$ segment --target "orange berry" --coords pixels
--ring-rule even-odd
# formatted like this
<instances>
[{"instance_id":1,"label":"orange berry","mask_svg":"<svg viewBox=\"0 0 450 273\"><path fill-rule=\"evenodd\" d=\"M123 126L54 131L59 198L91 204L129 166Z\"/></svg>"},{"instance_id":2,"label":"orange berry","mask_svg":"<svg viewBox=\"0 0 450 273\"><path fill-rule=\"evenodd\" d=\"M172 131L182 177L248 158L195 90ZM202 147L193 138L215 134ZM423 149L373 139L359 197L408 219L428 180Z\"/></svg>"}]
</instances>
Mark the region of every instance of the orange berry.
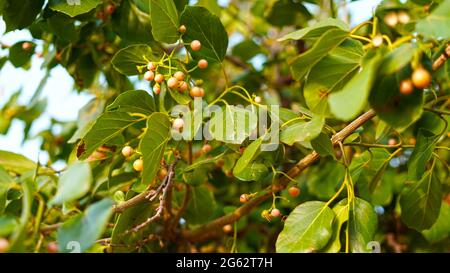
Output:
<instances>
[{"instance_id":1,"label":"orange berry","mask_svg":"<svg viewBox=\"0 0 450 273\"><path fill-rule=\"evenodd\" d=\"M155 71L157 67L154 62L149 62L147 66L147 69L151 71Z\"/></svg>"},{"instance_id":2,"label":"orange berry","mask_svg":"<svg viewBox=\"0 0 450 273\"><path fill-rule=\"evenodd\" d=\"M114 4L109 4L108 6L107 4L106 11L109 15L110 14L115 13L113 12L117 9L116 8Z\"/></svg>"},{"instance_id":3,"label":"orange berry","mask_svg":"<svg viewBox=\"0 0 450 273\"><path fill-rule=\"evenodd\" d=\"M26 51L30 50L32 48L32 44L28 42L24 42L22 45L22 49Z\"/></svg>"},{"instance_id":4,"label":"orange berry","mask_svg":"<svg viewBox=\"0 0 450 273\"><path fill-rule=\"evenodd\" d=\"M180 91L178 92L184 92L188 89L188 85L187 82L183 81L179 84L178 90Z\"/></svg>"},{"instance_id":5,"label":"orange berry","mask_svg":"<svg viewBox=\"0 0 450 273\"><path fill-rule=\"evenodd\" d=\"M147 71L146 73L145 71L144 78L147 81L152 81L155 77L155 76L153 71Z\"/></svg>"},{"instance_id":6,"label":"orange berry","mask_svg":"<svg viewBox=\"0 0 450 273\"><path fill-rule=\"evenodd\" d=\"M296 197L300 195L300 189L298 187L294 186L293 186L289 188L288 191L288 192L290 196L295 198Z\"/></svg>"},{"instance_id":7,"label":"orange berry","mask_svg":"<svg viewBox=\"0 0 450 273\"><path fill-rule=\"evenodd\" d=\"M202 97L204 96L204 92L203 88L197 86L193 86L195 87L191 88L190 92L190 96L193 97Z\"/></svg>"},{"instance_id":8,"label":"orange berry","mask_svg":"<svg viewBox=\"0 0 450 273\"><path fill-rule=\"evenodd\" d=\"M51 243L48 243L47 248L48 253L57 253L59 252L59 248L57 243L53 242L49 242Z\"/></svg>"},{"instance_id":9,"label":"orange berry","mask_svg":"<svg viewBox=\"0 0 450 273\"><path fill-rule=\"evenodd\" d=\"M205 144L204 146L203 144L202 151L204 153L209 153L207 152L211 151L212 147L210 144Z\"/></svg>"},{"instance_id":10,"label":"orange berry","mask_svg":"<svg viewBox=\"0 0 450 273\"><path fill-rule=\"evenodd\" d=\"M178 30L180 33L185 33L186 31L187 30L185 25L181 25Z\"/></svg>"},{"instance_id":11,"label":"orange berry","mask_svg":"<svg viewBox=\"0 0 450 273\"><path fill-rule=\"evenodd\" d=\"M130 146L126 146L122 148L122 152L121 150L123 156L126 157L131 157L129 156L133 155L134 151L132 147Z\"/></svg>"},{"instance_id":12,"label":"orange berry","mask_svg":"<svg viewBox=\"0 0 450 273\"><path fill-rule=\"evenodd\" d=\"M405 79L400 82L400 93L405 95L409 95L410 94L414 91L414 87L413 82L409 79Z\"/></svg>"},{"instance_id":13,"label":"orange berry","mask_svg":"<svg viewBox=\"0 0 450 273\"><path fill-rule=\"evenodd\" d=\"M172 76L174 77L179 81L183 81L185 77L185 74L183 72L179 71L178 71Z\"/></svg>"},{"instance_id":14,"label":"orange berry","mask_svg":"<svg viewBox=\"0 0 450 273\"><path fill-rule=\"evenodd\" d=\"M201 45L202 46L200 41L198 40L193 40L190 44L191 49L194 51L198 51L201 49Z\"/></svg>"},{"instance_id":15,"label":"orange berry","mask_svg":"<svg viewBox=\"0 0 450 273\"><path fill-rule=\"evenodd\" d=\"M8 240L4 238L0 238L0 253L6 253L8 250L10 245Z\"/></svg>"},{"instance_id":16,"label":"orange berry","mask_svg":"<svg viewBox=\"0 0 450 273\"><path fill-rule=\"evenodd\" d=\"M416 69L415 69L412 75L412 81L415 87L421 89L428 87L431 81L431 76L429 72L425 69L421 67Z\"/></svg>"},{"instance_id":17,"label":"orange berry","mask_svg":"<svg viewBox=\"0 0 450 273\"><path fill-rule=\"evenodd\" d=\"M223 232L226 233L230 233L234 230L233 229L232 225L228 224L228 225L223 226Z\"/></svg>"},{"instance_id":18,"label":"orange berry","mask_svg":"<svg viewBox=\"0 0 450 273\"><path fill-rule=\"evenodd\" d=\"M390 12L385 15L384 20L385 24L392 28L396 26L398 22L398 17L396 13L394 12Z\"/></svg>"},{"instance_id":19,"label":"orange berry","mask_svg":"<svg viewBox=\"0 0 450 273\"><path fill-rule=\"evenodd\" d=\"M201 69L206 69L208 66L208 61L204 59L202 59L198 61L198 67Z\"/></svg>"},{"instance_id":20,"label":"orange berry","mask_svg":"<svg viewBox=\"0 0 450 273\"><path fill-rule=\"evenodd\" d=\"M160 94L161 90L161 88L159 84L155 84L153 87L153 90L155 94Z\"/></svg>"},{"instance_id":21,"label":"orange berry","mask_svg":"<svg viewBox=\"0 0 450 273\"><path fill-rule=\"evenodd\" d=\"M172 78L169 78L167 82L167 86L171 89L176 89L174 88L178 87L178 83L179 83L177 79L174 77L170 77Z\"/></svg>"},{"instance_id":22,"label":"orange berry","mask_svg":"<svg viewBox=\"0 0 450 273\"><path fill-rule=\"evenodd\" d=\"M161 168L158 173L158 177L161 181L166 177L168 172L166 168Z\"/></svg>"},{"instance_id":23,"label":"orange berry","mask_svg":"<svg viewBox=\"0 0 450 273\"><path fill-rule=\"evenodd\" d=\"M247 194L241 194L240 197L240 202L243 203L247 203L249 200L249 198Z\"/></svg>"},{"instance_id":24,"label":"orange berry","mask_svg":"<svg viewBox=\"0 0 450 273\"><path fill-rule=\"evenodd\" d=\"M141 172L143 169L143 161L142 159L138 159L133 162L133 167L135 171Z\"/></svg>"},{"instance_id":25,"label":"orange berry","mask_svg":"<svg viewBox=\"0 0 450 273\"><path fill-rule=\"evenodd\" d=\"M397 140L393 138L392 138L388 140L388 145L393 146L397 145Z\"/></svg>"},{"instance_id":26,"label":"orange berry","mask_svg":"<svg viewBox=\"0 0 450 273\"><path fill-rule=\"evenodd\" d=\"M164 76L161 74L156 74L154 79L155 81L156 82L160 84L164 81Z\"/></svg>"},{"instance_id":27,"label":"orange berry","mask_svg":"<svg viewBox=\"0 0 450 273\"><path fill-rule=\"evenodd\" d=\"M183 119L179 118L177 118L173 121L173 125L172 125L174 129L180 130L182 127L183 129L184 123Z\"/></svg>"},{"instance_id":28,"label":"orange berry","mask_svg":"<svg viewBox=\"0 0 450 273\"><path fill-rule=\"evenodd\" d=\"M254 99L255 102L257 103L261 103L262 99L260 96L256 96Z\"/></svg>"},{"instance_id":29,"label":"orange berry","mask_svg":"<svg viewBox=\"0 0 450 273\"><path fill-rule=\"evenodd\" d=\"M275 208L271 210L271 216L273 216L275 218L280 216L281 214L280 210Z\"/></svg>"}]
</instances>

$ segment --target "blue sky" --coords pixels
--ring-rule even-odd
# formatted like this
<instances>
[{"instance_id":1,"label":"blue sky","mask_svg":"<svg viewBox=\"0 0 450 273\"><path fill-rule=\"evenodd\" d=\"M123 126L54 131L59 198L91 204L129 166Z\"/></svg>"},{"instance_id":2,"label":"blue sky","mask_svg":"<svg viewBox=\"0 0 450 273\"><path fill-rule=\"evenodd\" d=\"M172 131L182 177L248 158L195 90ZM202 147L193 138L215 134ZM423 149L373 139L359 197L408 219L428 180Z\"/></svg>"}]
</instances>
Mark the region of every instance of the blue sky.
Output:
<instances>
[{"instance_id":1,"label":"blue sky","mask_svg":"<svg viewBox=\"0 0 450 273\"><path fill-rule=\"evenodd\" d=\"M71 121L76 119L78 114L78 110L93 97L85 92L79 94L72 90L73 80L64 69L58 67L53 69L41 96L48 98L48 104L46 112L33 124L30 136L34 135L48 126L52 117L62 121ZM18 90L22 88L22 94L19 99L21 103L27 103L33 94L40 81L44 75L44 71L40 69L43 60L33 56L31 69L27 71L14 68L9 62L4 66L0 74L0 108L4 105L9 97ZM41 143L40 139L27 140L22 146L23 132L24 124L20 121L15 120L12 125L7 135L0 135L0 150L6 150L26 155L31 159L36 160L39 154L40 162L44 162L48 159L46 153L39 153L39 148ZM352 15L352 26L369 18L370 18L374 7L381 1L379 0L364 0L348 3L349 10ZM31 40L31 35L26 31L16 31L4 34L5 28L4 22L0 19L0 24L1 42L10 45L22 40ZM5 55L8 51L0 50L0 56ZM220 3L227 1L221 0ZM256 58L255 62L259 62Z\"/></svg>"}]
</instances>

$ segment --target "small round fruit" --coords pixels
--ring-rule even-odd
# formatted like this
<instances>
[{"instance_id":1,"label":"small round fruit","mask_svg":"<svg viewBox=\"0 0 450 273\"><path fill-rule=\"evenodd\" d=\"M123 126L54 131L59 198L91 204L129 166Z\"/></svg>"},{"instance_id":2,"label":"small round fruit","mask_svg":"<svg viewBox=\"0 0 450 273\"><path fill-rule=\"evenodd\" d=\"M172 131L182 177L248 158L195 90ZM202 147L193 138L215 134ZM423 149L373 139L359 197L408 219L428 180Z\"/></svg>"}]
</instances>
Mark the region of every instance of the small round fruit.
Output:
<instances>
[{"instance_id":1,"label":"small round fruit","mask_svg":"<svg viewBox=\"0 0 450 273\"><path fill-rule=\"evenodd\" d=\"M153 92L158 95L159 93L160 95L161 89L161 88L159 84L155 84L153 87Z\"/></svg>"},{"instance_id":2,"label":"small round fruit","mask_svg":"<svg viewBox=\"0 0 450 273\"><path fill-rule=\"evenodd\" d=\"M158 177L161 181L166 177L168 172L166 168L161 168L158 173Z\"/></svg>"},{"instance_id":3,"label":"small round fruit","mask_svg":"<svg viewBox=\"0 0 450 273\"><path fill-rule=\"evenodd\" d=\"M228 224L228 225L223 226L223 232L226 233L230 233L234 230L233 229L232 225Z\"/></svg>"},{"instance_id":4,"label":"small round fruit","mask_svg":"<svg viewBox=\"0 0 450 273\"><path fill-rule=\"evenodd\" d=\"M415 69L412 75L412 81L415 87L421 89L428 87L431 81L431 76L429 72L425 69L421 67L416 69Z\"/></svg>"},{"instance_id":5,"label":"small round fruit","mask_svg":"<svg viewBox=\"0 0 450 273\"><path fill-rule=\"evenodd\" d=\"M188 85L187 82L183 81L179 84L178 91L180 92L184 92L188 89Z\"/></svg>"},{"instance_id":6,"label":"small round fruit","mask_svg":"<svg viewBox=\"0 0 450 273\"><path fill-rule=\"evenodd\" d=\"M22 45L22 49L26 51L30 50L32 48L32 44L28 42L24 42Z\"/></svg>"},{"instance_id":7,"label":"small round fruit","mask_svg":"<svg viewBox=\"0 0 450 273\"><path fill-rule=\"evenodd\" d=\"M105 18L105 14L104 11L101 10L96 13L96 18L102 20L106 19Z\"/></svg>"},{"instance_id":8,"label":"small round fruit","mask_svg":"<svg viewBox=\"0 0 450 273\"><path fill-rule=\"evenodd\" d=\"M185 79L185 75L182 71L178 71L172 76L174 77L179 81L183 81Z\"/></svg>"},{"instance_id":9,"label":"small round fruit","mask_svg":"<svg viewBox=\"0 0 450 273\"><path fill-rule=\"evenodd\" d=\"M409 23L410 19L410 17L408 13L404 11L400 11L397 16L398 16L398 20L401 24L405 24Z\"/></svg>"},{"instance_id":10,"label":"small round fruit","mask_svg":"<svg viewBox=\"0 0 450 273\"><path fill-rule=\"evenodd\" d=\"M174 89L178 87L178 85L179 81L174 77L170 77L172 78L169 78L167 82L167 86L171 89Z\"/></svg>"},{"instance_id":11,"label":"small round fruit","mask_svg":"<svg viewBox=\"0 0 450 273\"><path fill-rule=\"evenodd\" d=\"M208 61L204 59L201 59L200 61L199 59L198 66L200 69L206 69L208 66Z\"/></svg>"},{"instance_id":12,"label":"small round fruit","mask_svg":"<svg viewBox=\"0 0 450 273\"><path fill-rule=\"evenodd\" d=\"M262 99L260 96L256 96L254 99L255 102L257 103L261 103Z\"/></svg>"},{"instance_id":13,"label":"small round fruit","mask_svg":"<svg viewBox=\"0 0 450 273\"><path fill-rule=\"evenodd\" d=\"M385 24L392 28L396 26L399 20L397 19L399 19L396 13L397 12L390 12L385 15L384 20Z\"/></svg>"},{"instance_id":14,"label":"small round fruit","mask_svg":"<svg viewBox=\"0 0 450 273\"><path fill-rule=\"evenodd\" d=\"M193 86L195 87L191 88L190 92L190 96L193 97L202 97L202 88L201 88L197 86Z\"/></svg>"},{"instance_id":15,"label":"small round fruit","mask_svg":"<svg viewBox=\"0 0 450 273\"><path fill-rule=\"evenodd\" d=\"M388 145L393 146L397 145L397 140L393 138L392 138L388 140Z\"/></svg>"},{"instance_id":16,"label":"small round fruit","mask_svg":"<svg viewBox=\"0 0 450 273\"><path fill-rule=\"evenodd\" d=\"M48 253L58 253L59 249L58 244L54 242L50 242L49 244L48 242L47 249Z\"/></svg>"},{"instance_id":17,"label":"small round fruit","mask_svg":"<svg viewBox=\"0 0 450 273\"><path fill-rule=\"evenodd\" d=\"M182 118L176 118L173 122L172 127L177 130L181 130L179 129L183 128L184 124L184 122Z\"/></svg>"},{"instance_id":18,"label":"small round fruit","mask_svg":"<svg viewBox=\"0 0 450 273\"><path fill-rule=\"evenodd\" d=\"M8 240L4 238L0 238L0 253L6 253L8 251L9 247L9 245L10 245Z\"/></svg>"},{"instance_id":19,"label":"small round fruit","mask_svg":"<svg viewBox=\"0 0 450 273\"><path fill-rule=\"evenodd\" d=\"M207 153L211 151L212 150L212 146L209 144L205 144L204 146L203 144L202 151L202 152L206 154Z\"/></svg>"},{"instance_id":20,"label":"small round fruit","mask_svg":"<svg viewBox=\"0 0 450 273\"><path fill-rule=\"evenodd\" d=\"M202 46L200 41L198 40L193 40L190 44L191 49L194 51L198 51L201 49L201 45Z\"/></svg>"},{"instance_id":21,"label":"small round fruit","mask_svg":"<svg viewBox=\"0 0 450 273\"><path fill-rule=\"evenodd\" d=\"M154 79L155 81L156 82L160 84L164 81L164 76L161 74L156 74Z\"/></svg>"},{"instance_id":22,"label":"small round fruit","mask_svg":"<svg viewBox=\"0 0 450 273\"><path fill-rule=\"evenodd\" d=\"M275 208L271 210L271 216L275 218L280 216L281 214L280 210Z\"/></svg>"},{"instance_id":23,"label":"small round fruit","mask_svg":"<svg viewBox=\"0 0 450 273\"><path fill-rule=\"evenodd\" d=\"M247 203L249 200L249 198L247 194L241 194L240 197L240 202L243 203Z\"/></svg>"},{"instance_id":24,"label":"small round fruit","mask_svg":"<svg viewBox=\"0 0 450 273\"><path fill-rule=\"evenodd\" d=\"M121 150L123 156L128 158L129 157L133 155L134 151L134 149L130 146L126 146L122 148L122 152Z\"/></svg>"},{"instance_id":25,"label":"small round fruit","mask_svg":"<svg viewBox=\"0 0 450 273\"><path fill-rule=\"evenodd\" d=\"M413 82L409 79L405 79L400 82L400 93L405 95L409 95L410 94L414 91L414 87Z\"/></svg>"},{"instance_id":26,"label":"small round fruit","mask_svg":"<svg viewBox=\"0 0 450 273\"><path fill-rule=\"evenodd\" d=\"M383 43L383 37L380 35L376 35L376 36L372 38L372 43L374 47L380 47Z\"/></svg>"},{"instance_id":27,"label":"small round fruit","mask_svg":"<svg viewBox=\"0 0 450 273\"><path fill-rule=\"evenodd\" d=\"M108 14L113 14L116 9L116 8L114 4L109 4L108 6L107 4L106 11Z\"/></svg>"},{"instance_id":28,"label":"small round fruit","mask_svg":"<svg viewBox=\"0 0 450 273\"><path fill-rule=\"evenodd\" d=\"M215 165L220 168L224 166L225 164L225 160L221 158L219 159L215 162Z\"/></svg>"},{"instance_id":29,"label":"small round fruit","mask_svg":"<svg viewBox=\"0 0 450 273\"><path fill-rule=\"evenodd\" d=\"M180 33L185 33L186 31L187 30L185 25L181 25L178 30Z\"/></svg>"},{"instance_id":30,"label":"small round fruit","mask_svg":"<svg viewBox=\"0 0 450 273\"><path fill-rule=\"evenodd\" d=\"M147 66L147 69L151 71L155 71L157 67L155 63L153 62L149 62Z\"/></svg>"},{"instance_id":31,"label":"small round fruit","mask_svg":"<svg viewBox=\"0 0 450 273\"><path fill-rule=\"evenodd\" d=\"M290 196L295 198L296 197L300 195L300 189L298 187L294 186L293 186L289 188L288 191L288 192Z\"/></svg>"},{"instance_id":32,"label":"small round fruit","mask_svg":"<svg viewBox=\"0 0 450 273\"><path fill-rule=\"evenodd\" d=\"M415 137L411 137L409 140L409 144L412 145L416 145L416 141L417 142Z\"/></svg>"},{"instance_id":33,"label":"small round fruit","mask_svg":"<svg viewBox=\"0 0 450 273\"><path fill-rule=\"evenodd\" d=\"M133 162L133 167L135 171L141 172L143 169L143 161L142 159L138 159Z\"/></svg>"},{"instance_id":34,"label":"small round fruit","mask_svg":"<svg viewBox=\"0 0 450 273\"><path fill-rule=\"evenodd\" d=\"M144 75L144 79L147 81L152 81L155 77L154 72L152 71L146 71Z\"/></svg>"}]
</instances>

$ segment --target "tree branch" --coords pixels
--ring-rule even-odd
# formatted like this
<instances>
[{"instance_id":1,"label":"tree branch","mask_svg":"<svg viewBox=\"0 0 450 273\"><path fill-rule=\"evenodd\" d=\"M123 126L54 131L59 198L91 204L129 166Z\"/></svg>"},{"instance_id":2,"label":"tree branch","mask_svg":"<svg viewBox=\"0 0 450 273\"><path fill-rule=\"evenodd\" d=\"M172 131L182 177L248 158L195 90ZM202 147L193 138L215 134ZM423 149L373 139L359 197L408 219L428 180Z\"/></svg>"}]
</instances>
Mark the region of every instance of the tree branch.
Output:
<instances>
[{"instance_id":1,"label":"tree branch","mask_svg":"<svg viewBox=\"0 0 450 273\"><path fill-rule=\"evenodd\" d=\"M264 201L272 196L272 192L276 192L280 191L286 187L290 181L290 178L282 177L278 182L279 187L269 187L259 196L250 200L248 202L231 213L216 219L191 231L187 230L183 231L183 236L186 240L193 241L202 241L209 238L213 234L215 230L225 225L230 224L238 220L243 216L251 212L252 209ZM340 131L334 135L331 139L334 145L336 145L341 142L358 128L370 120L375 116L375 111L371 109L356 119ZM319 159L319 155L315 150L301 160L292 168L288 172L288 176L292 178L298 176L301 172Z\"/></svg>"},{"instance_id":2,"label":"tree branch","mask_svg":"<svg viewBox=\"0 0 450 273\"><path fill-rule=\"evenodd\" d=\"M450 44L448 44L444 51L434 62L432 66L432 69L435 71L439 69L446 61L449 57L450 59Z\"/></svg>"}]
</instances>

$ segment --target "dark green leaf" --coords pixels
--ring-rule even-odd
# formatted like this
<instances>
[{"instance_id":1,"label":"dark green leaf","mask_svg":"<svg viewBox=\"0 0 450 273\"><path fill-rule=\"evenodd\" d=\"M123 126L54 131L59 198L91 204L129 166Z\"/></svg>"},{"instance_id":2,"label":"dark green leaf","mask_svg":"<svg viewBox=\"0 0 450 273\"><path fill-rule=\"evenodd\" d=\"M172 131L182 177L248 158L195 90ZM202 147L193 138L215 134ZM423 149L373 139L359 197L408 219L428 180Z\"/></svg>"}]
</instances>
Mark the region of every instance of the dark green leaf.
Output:
<instances>
[{"instance_id":1,"label":"dark green leaf","mask_svg":"<svg viewBox=\"0 0 450 273\"><path fill-rule=\"evenodd\" d=\"M192 187L191 194L191 198L185 213L183 217L185 218L188 223L193 225L200 224L204 223L211 219L216 205L213 193L205 186L199 186L197 187Z\"/></svg>"},{"instance_id":2,"label":"dark green leaf","mask_svg":"<svg viewBox=\"0 0 450 273\"><path fill-rule=\"evenodd\" d=\"M58 243L61 252L71 252L70 245L80 245L80 252L84 252L92 246L95 242L104 232L108 224L109 219L113 212L112 207L114 202L110 199L104 199L89 206L84 213L75 216L60 227L57 234Z\"/></svg>"},{"instance_id":3,"label":"dark green leaf","mask_svg":"<svg viewBox=\"0 0 450 273\"><path fill-rule=\"evenodd\" d=\"M377 220L377 216L373 207L371 204L364 200L356 197L353 202L350 203L350 209L348 223L349 227L350 245L350 251L353 253L366 252L370 251L368 244L373 240L377 227L378 222Z\"/></svg>"},{"instance_id":4,"label":"dark green leaf","mask_svg":"<svg viewBox=\"0 0 450 273\"><path fill-rule=\"evenodd\" d=\"M34 49L36 45L32 42L24 41L14 44L9 50L9 61L16 67L21 67L26 65L30 63L31 58L34 53ZM30 43L33 47L25 51L22 47L24 43Z\"/></svg>"},{"instance_id":5,"label":"dark green leaf","mask_svg":"<svg viewBox=\"0 0 450 273\"><path fill-rule=\"evenodd\" d=\"M147 65L149 61L154 58L151 48L147 45L141 44L136 44L127 47L120 50L116 53L111 61L112 64L116 70L125 75L135 75L143 73L143 70L139 69L139 66L143 67Z\"/></svg>"},{"instance_id":6,"label":"dark green leaf","mask_svg":"<svg viewBox=\"0 0 450 273\"><path fill-rule=\"evenodd\" d=\"M20 1L14 0L3 0L3 19L6 24L6 32L11 31L17 29L22 29L32 24L39 13L40 13L45 1L43 0L24 0Z\"/></svg>"},{"instance_id":7,"label":"dark green leaf","mask_svg":"<svg viewBox=\"0 0 450 273\"><path fill-rule=\"evenodd\" d=\"M170 43L174 43L178 40L180 35L178 31L179 26L178 13L175 5L173 0L150 0L150 15L152 27L152 33L155 39L160 42Z\"/></svg>"},{"instance_id":8,"label":"dark green leaf","mask_svg":"<svg viewBox=\"0 0 450 273\"><path fill-rule=\"evenodd\" d=\"M306 122L303 121L299 122L295 122L281 130L280 141L290 146L294 144L295 142L299 142L310 141L318 136L322 130L325 121L324 118L316 114L310 121Z\"/></svg>"},{"instance_id":9,"label":"dark green leaf","mask_svg":"<svg viewBox=\"0 0 450 273\"><path fill-rule=\"evenodd\" d=\"M30 160L24 156L19 154L14 153L0 150L0 165L4 167L7 171L16 172L14 173L22 174L26 172L31 171L36 169L36 163Z\"/></svg>"},{"instance_id":10,"label":"dark green leaf","mask_svg":"<svg viewBox=\"0 0 450 273\"><path fill-rule=\"evenodd\" d=\"M147 43L154 42L151 31L152 30L148 13L142 11L135 5L133 1L129 0L123 0L121 4L118 8L113 14L112 19L112 26L114 31L127 43ZM148 8L148 1L146 5Z\"/></svg>"},{"instance_id":11,"label":"dark green leaf","mask_svg":"<svg viewBox=\"0 0 450 273\"><path fill-rule=\"evenodd\" d=\"M49 7L53 10L61 12L66 14L72 17L86 13L92 10L102 3L102 1L100 0L83 0L79 1L75 0L50 0Z\"/></svg>"},{"instance_id":12,"label":"dark green leaf","mask_svg":"<svg viewBox=\"0 0 450 273\"><path fill-rule=\"evenodd\" d=\"M415 147L413 152L408 162L408 173L409 179L413 180L417 180L421 178L424 173L426 169L426 166L431 157L434 150L435 145L439 138L439 136L425 129L420 128L418 133Z\"/></svg>"},{"instance_id":13,"label":"dark green leaf","mask_svg":"<svg viewBox=\"0 0 450 273\"><path fill-rule=\"evenodd\" d=\"M299 30L289 33L278 39L278 41L292 40L313 39L319 38L323 33L333 28L338 28L345 31L349 31L348 25L342 21L338 19L329 18L320 21L312 26L303 28Z\"/></svg>"},{"instance_id":14,"label":"dark green leaf","mask_svg":"<svg viewBox=\"0 0 450 273\"><path fill-rule=\"evenodd\" d=\"M197 7L187 6L181 15L180 23L186 26L187 30L183 35L183 41L189 43L194 40L199 40L202 45L200 51L196 52L190 51L193 56L197 58L203 58L213 62L221 62L225 56L228 44L228 36L223 25L218 17L210 12L204 7Z\"/></svg>"},{"instance_id":15,"label":"dark green leaf","mask_svg":"<svg viewBox=\"0 0 450 273\"><path fill-rule=\"evenodd\" d=\"M155 111L156 108L154 99L147 91L141 90L130 90L132 91L127 91L119 95L114 101L114 102L107 106L106 111L115 111L133 113L140 113L146 115L148 115Z\"/></svg>"},{"instance_id":16,"label":"dark green leaf","mask_svg":"<svg viewBox=\"0 0 450 273\"><path fill-rule=\"evenodd\" d=\"M162 157L163 156L166 144L170 138L170 131L171 123L168 116L165 114L157 112L151 114L147 121L147 127L146 132L142 138L139 145L139 149L142 154L144 163L144 167L142 177L142 183L146 185L150 184L153 180L159 168Z\"/></svg>"},{"instance_id":17,"label":"dark green leaf","mask_svg":"<svg viewBox=\"0 0 450 273\"><path fill-rule=\"evenodd\" d=\"M431 228L426 230L423 230L422 233L427 240L431 243L435 243L442 240L446 238L450 235L450 204L446 203L447 202L442 202L439 215L437 220Z\"/></svg>"},{"instance_id":18,"label":"dark green leaf","mask_svg":"<svg viewBox=\"0 0 450 273\"><path fill-rule=\"evenodd\" d=\"M429 15L423 19L419 20L416 25L416 31L422 35L427 37L440 38L446 38L450 37L450 0L444 0L437 8L432 11L430 15Z\"/></svg>"}]
</instances>

